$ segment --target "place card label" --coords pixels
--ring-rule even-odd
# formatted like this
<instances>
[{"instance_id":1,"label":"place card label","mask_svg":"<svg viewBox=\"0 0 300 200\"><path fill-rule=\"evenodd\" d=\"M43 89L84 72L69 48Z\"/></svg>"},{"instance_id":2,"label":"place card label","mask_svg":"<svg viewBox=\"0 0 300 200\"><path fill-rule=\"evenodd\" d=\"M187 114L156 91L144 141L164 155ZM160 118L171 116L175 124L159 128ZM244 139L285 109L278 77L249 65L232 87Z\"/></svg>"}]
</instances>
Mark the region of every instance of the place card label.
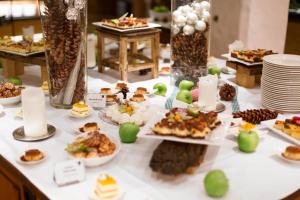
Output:
<instances>
[{"instance_id":1,"label":"place card label","mask_svg":"<svg viewBox=\"0 0 300 200\"><path fill-rule=\"evenodd\" d=\"M54 180L58 186L63 186L78 183L84 180L85 178L85 167L83 161L79 160L69 160L71 161L66 161L56 164L54 170Z\"/></svg>"},{"instance_id":2,"label":"place card label","mask_svg":"<svg viewBox=\"0 0 300 200\"><path fill-rule=\"evenodd\" d=\"M92 107L98 109L105 108L106 106L106 95L97 93L89 93L87 96L87 104L88 104Z\"/></svg>"}]
</instances>

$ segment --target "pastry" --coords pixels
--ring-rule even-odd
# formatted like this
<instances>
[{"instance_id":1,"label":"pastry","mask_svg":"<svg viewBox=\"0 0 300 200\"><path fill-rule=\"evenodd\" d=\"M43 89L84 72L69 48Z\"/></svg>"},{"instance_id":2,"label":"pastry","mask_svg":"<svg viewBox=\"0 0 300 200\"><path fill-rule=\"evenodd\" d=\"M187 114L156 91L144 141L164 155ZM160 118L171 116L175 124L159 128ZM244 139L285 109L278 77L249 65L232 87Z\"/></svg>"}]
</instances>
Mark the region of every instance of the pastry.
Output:
<instances>
[{"instance_id":1,"label":"pastry","mask_svg":"<svg viewBox=\"0 0 300 200\"><path fill-rule=\"evenodd\" d=\"M187 137L202 139L212 132L212 130L219 126L222 123L218 120L217 113L214 112L204 113L199 112L196 116L196 113L190 113L185 109L178 108L174 108L169 112L165 116L160 122L156 123L152 130L155 134L167 136L175 136L184 138Z\"/></svg>"},{"instance_id":2,"label":"pastry","mask_svg":"<svg viewBox=\"0 0 300 200\"><path fill-rule=\"evenodd\" d=\"M292 160L296 160L300 161L300 148L295 146L288 146L282 154L282 156L288 159Z\"/></svg>"},{"instance_id":3,"label":"pastry","mask_svg":"<svg viewBox=\"0 0 300 200\"><path fill-rule=\"evenodd\" d=\"M140 19L133 17L132 13L129 17L127 17L128 13L124 14L124 15L117 19L108 19L103 21L103 25L112 27L122 29L136 28L147 27L148 25L148 20L146 19Z\"/></svg>"},{"instance_id":4,"label":"pastry","mask_svg":"<svg viewBox=\"0 0 300 200\"><path fill-rule=\"evenodd\" d=\"M43 81L43 83L41 87L43 91L45 94L49 94L49 86L47 81Z\"/></svg>"},{"instance_id":5,"label":"pastry","mask_svg":"<svg viewBox=\"0 0 300 200\"><path fill-rule=\"evenodd\" d=\"M84 126L80 128L79 127L79 131L84 133L96 131L100 130L100 128L99 128L97 123L95 122L92 122L84 124Z\"/></svg>"},{"instance_id":6,"label":"pastry","mask_svg":"<svg viewBox=\"0 0 300 200\"><path fill-rule=\"evenodd\" d=\"M80 117L84 117L88 115L89 113L89 106L82 101L81 102L75 103L72 108L71 113L72 115Z\"/></svg>"},{"instance_id":7,"label":"pastry","mask_svg":"<svg viewBox=\"0 0 300 200\"><path fill-rule=\"evenodd\" d=\"M103 134L98 131L92 131L94 132L89 132L86 136L82 137L78 137L75 141L67 146L66 151L73 155L74 157L79 158L90 158L106 156L113 154L116 149L116 145L104 134Z\"/></svg>"},{"instance_id":8,"label":"pastry","mask_svg":"<svg viewBox=\"0 0 300 200\"><path fill-rule=\"evenodd\" d=\"M109 88L101 88L101 89L100 93L103 94L111 95L112 93L111 89Z\"/></svg>"},{"instance_id":9,"label":"pastry","mask_svg":"<svg viewBox=\"0 0 300 200\"><path fill-rule=\"evenodd\" d=\"M107 174L101 174L97 179L95 191L94 190L96 197L100 200L113 200L117 199L118 196L120 196L120 193L118 184L116 180L112 177Z\"/></svg>"},{"instance_id":10,"label":"pastry","mask_svg":"<svg viewBox=\"0 0 300 200\"><path fill-rule=\"evenodd\" d=\"M38 161L44 158L44 154L40 151L37 149L32 149L27 151L26 150L25 155L21 156L21 160L24 161Z\"/></svg>"},{"instance_id":11,"label":"pastry","mask_svg":"<svg viewBox=\"0 0 300 200\"><path fill-rule=\"evenodd\" d=\"M206 145L193 144L177 142L168 141L164 141L158 145L158 147L154 151L152 157L150 161L150 168L154 171L166 175L177 175L185 173L192 173L196 170L203 160L207 147Z\"/></svg>"},{"instance_id":12,"label":"pastry","mask_svg":"<svg viewBox=\"0 0 300 200\"><path fill-rule=\"evenodd\" d=\"M106 102L110 102L108 103L115 102L117 99L117 95L107 95L106 98Z\"/></svg>"},{"instance_id":13,"label":"pastry","mask_svg":"<svg viewBox=\"0 0 300 200\"><path fill-rule=\"evenodd\" d=\"M291 119L286 119L285 121L279 120L276 121L273 127L278 130L282 131L282 132L287 134L296 139L300 140L300 117L299 117L296 116Z\"/></svg>"},{"instance_id":14,"label":"pastry","mask_svg":"<svg viewBox=\"0 0 300 200\"><path fill-rule=\"evenodd\" d=\"M149 94L149 93L146 88L142 87L138 87L135 92L135 94L139 94L144 95L145 94Z\"/></svg>"},{"instance_id":15,"label":"pastry","mask_svg":"<svg viewBox=\"0 0 300 200\"><path fill-rule=\"evenodd\" d=\"M21 90L20 88L15 86L15 85L9 82L4 82L6 83L0 83L0 98L6 98L15 97L21 95Z\"/></svg>"},{"instance_id":16,"label":"pastry","mask_svg":"<svg viewBox=\"0 0 300 200\"><path fill-rule=\"evenodd\" d=\"M163 67L160 69L160 73L163 74L170 74L170 67Z\"/></svg>"},{"instance_id":17,"label":"pastry","mask_svg":"<svg viewBox=\"0 0 300 200\"><path fill-rule=\"evenodd\" d=\"M145 101L145 99L143 95L141 94L135 94L132 96L133 97L129 99L132 101L137 102L141 102Z\"/></svg>"},{"instance_id":18,"label":"pastry","mask_svg":"<svg viewBox=\"0 0 300 200\"><path fill-rule=\"evenodd\" d=\"M119 90L125 89L128 88L127 84L125 83L117 83L116 85L116 89Z\"/></svg>"},{"instance_id":19,"label":"pastry","mask_svg":"<svg viewBox=\"0 0 300 200\"><path fill-rule=\"evenodd\" d=\"M233 50L231 53L231 57L236 58L243 61L251 63L260 62L262 62L262 60L264 56L273 54L275 53L271 50L261 49L257 49L255 50Z\"/></svg>"}]
</instances>

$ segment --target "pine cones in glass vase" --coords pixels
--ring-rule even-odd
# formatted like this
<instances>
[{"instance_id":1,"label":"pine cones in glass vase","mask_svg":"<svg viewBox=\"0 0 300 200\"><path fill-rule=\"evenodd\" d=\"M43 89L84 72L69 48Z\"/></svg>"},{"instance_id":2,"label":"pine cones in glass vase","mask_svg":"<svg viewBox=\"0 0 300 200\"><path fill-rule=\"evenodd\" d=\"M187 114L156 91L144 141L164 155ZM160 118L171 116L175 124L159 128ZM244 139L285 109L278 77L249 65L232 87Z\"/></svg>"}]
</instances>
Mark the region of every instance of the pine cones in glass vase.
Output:
<instances>
[{"instance_id":1,"label":"pine cones in glass vase","mask_svg":"<svg viewBox=\"0 0 300 200\"><path fill-rule=\"evenodd\" d=\"M50 93L50 100L51 104L57 107L69 107L74 103L84 100L84 97L86 89L86 39L86 26L87 28L86 19L86 3L75 11L77 12L74 18L68 18L67 14L74 6L77 0L62 1L52 0L39 0L40 4L44 4L45 10L42 20L43 29L47 48L46 55L49 73Z\"/></svg>"},{"instance_id":2,"label":"pine cones in glass vase","mask_svg":"<svg viewBox=\"0 0 300 200\"><path fill-rule=\"evenodd\" d=\"M233 99L236 95L236 89L231 85L226 83L226 84L222 86L219 92L219 93L221 100L226 101L232 101Z\"/></svg>"}]
</instances>

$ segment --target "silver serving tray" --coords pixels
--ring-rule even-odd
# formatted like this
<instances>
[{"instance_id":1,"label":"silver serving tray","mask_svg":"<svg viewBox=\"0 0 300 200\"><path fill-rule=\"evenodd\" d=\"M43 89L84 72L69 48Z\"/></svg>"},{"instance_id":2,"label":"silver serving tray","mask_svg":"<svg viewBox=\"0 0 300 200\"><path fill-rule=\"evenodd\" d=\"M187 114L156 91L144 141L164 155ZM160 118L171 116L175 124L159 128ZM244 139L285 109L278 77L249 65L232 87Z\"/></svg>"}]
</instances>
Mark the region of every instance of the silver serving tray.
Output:
<instances>
[{"instance_id":1,"label":"silver serving tray","mask_svg":"<svg viewBox=\"0 0 300 200\"><path fill-rule=\"evenodd\" d=\"M25 135L24 130L24 126L20 127L13 131L13 135L14 139L15 139L19 141L31 142L45 140L55 135L56 129L53 125L47 124L47 130L48 130L46 135L41 136L37 137L29 137Z\"/></svg>"}]
</instances>

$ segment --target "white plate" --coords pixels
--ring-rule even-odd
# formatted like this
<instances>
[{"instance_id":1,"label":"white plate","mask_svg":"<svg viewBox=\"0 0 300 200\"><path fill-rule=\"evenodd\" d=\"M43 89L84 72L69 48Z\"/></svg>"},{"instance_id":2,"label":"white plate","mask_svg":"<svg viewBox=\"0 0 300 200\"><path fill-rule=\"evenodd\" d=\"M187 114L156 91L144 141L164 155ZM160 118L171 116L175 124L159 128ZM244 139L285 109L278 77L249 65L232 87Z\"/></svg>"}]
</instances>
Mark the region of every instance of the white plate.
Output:
<instances>
[{"instance_id":1,"label":"white plate","mask_svg":"<svg viewBox=\"0 0 300 200\"><path fill-rule=\"evenodd\" d=\"M278 119L276 119L273 120L263 121L262 124L263 125L278 135L282 137L299 146L300 146L300 140L298 140L295 138L294 138L283 132L274 128L273 127L275 123ZM280 120L285 120L283 119L279 119Z\"/></svg>"},{"instance_id":2,"label":"white plate","mask_svg":"<svg viewBox=\"0 0 300 200\"><path fill-rule=\"evenodd\" d=\"M5 98L0 98L0 104L5 105L12 104L16 104L20 102L21 100L21 95L19 95L15 97Z\"/></svg>"},{"instance_id":3,"label":"white plate","mask_svg":"<svg viewBox=\"0 0 300 200\"><path fill-rule=\"evenodd\" d=\"M165 136L154 134L152 131L152 129L156 123L162 120L165 116L165 112L160 112L145 125L138 134L139 139L140 138L157 139L162 140L166 140L178 142L190 143L199 144L214 145L218 146L222 145L225 136L228 128L224 125L222 124L217 128L210 133L205 139L182 138L174 136ZM217 117L222 118L220 113Z\"/></svg>"},{"instance_id":4,"label":"white plate","mask_svg":"<svg viewBox=\"0 0 300 200\"><path fill-rule=\"evenodd\" d=\"M83 161L86 167L94 167L102 165L112 160L119 152L121 148L121 146L119 138L113 137L106 135L116 146L116 148L113 154L106 156L91 158L77 158L75 157L71 154L67 152L68 156L72 159L79 159ZM78 137L84 136L87 134L83 133L77 136Z\"/></svg>"},{"instance_id":5,"label":"white plate","mask_svg":"<svg viewBox=\"0 0 300 200\"><path fill-rule=\"evenodd\" d=\"M46 160L48 156L45 152L46 151L43 151L39 150L43 153L44 157L40 160L36 161L24 161L20 159L22 155L23 156L25 152L24 150L24 153L17 155L16 160L19 164L28 165L35 165L40 163Z\"/></svg>"},{"instance_id":6,"label":"white plate","mask_svg":"<svg viewBox=\"0 0 300 200\"><path fill-rule=\"evenodd\" d=\"M97 197L94 191L94 190L95 189L91 190L89 196L90 200L107 200L107 198L103 199L99 199L101 198ZM119 194L114 198L109 198L109 200L120 200L124 195L124 190L123 192L122 188L119 188Z\"/></svg>"},{"instance_id":7,"label":"white plate","mask_svg":"<svg viewBox=\"0 0 300 200\"><path fill-rule=\"evenodd\" d=\"M292 160L287 158L282 155L282 153L278 153L280 154L277 154L282 160L289 163L296 164L300 165L300 160Z\"/></svg>"},{"instance_id":8,"label":"white plate","mask_svg":"<svg viewBox=\"0 0 300 200\"><path fill-rule=\"evenodd\" d=\"M93 22L92 24L99 27L107 29L112 30L119 32L130 32L144 30L155 28L157 28L161 27L161 25L154 23L148 23L148 26L147 27L131 28L125 29L121 29L117 28L104 25L104 23L102 22Z\"/></svg>"},{"instance_id":9,"label":"white plate","mask_svg":"<svg viewBox=\"0 0 300 200\"><path fill-rule=\"evenodd\" d=\"M229 54L223 54L222 57L226 58L230 61L236 62L249 66L261 65L262 63L263 62L259 62L253 63L247 62L230 56L232 55L228 53Z\"/></svg>"},{"instance_id":10,"label":"white plate","mask_svg":"<svg viewBox=\"0 0 300 200\"><path fill-rule=\"evenodd\" d=\"M296 55L286 54L276 54L272 55L269 55L264 57L263 60L267 62L275 65L286 66L296 67L300 67L300 56Z\"/></svg>"}]
</instances>

